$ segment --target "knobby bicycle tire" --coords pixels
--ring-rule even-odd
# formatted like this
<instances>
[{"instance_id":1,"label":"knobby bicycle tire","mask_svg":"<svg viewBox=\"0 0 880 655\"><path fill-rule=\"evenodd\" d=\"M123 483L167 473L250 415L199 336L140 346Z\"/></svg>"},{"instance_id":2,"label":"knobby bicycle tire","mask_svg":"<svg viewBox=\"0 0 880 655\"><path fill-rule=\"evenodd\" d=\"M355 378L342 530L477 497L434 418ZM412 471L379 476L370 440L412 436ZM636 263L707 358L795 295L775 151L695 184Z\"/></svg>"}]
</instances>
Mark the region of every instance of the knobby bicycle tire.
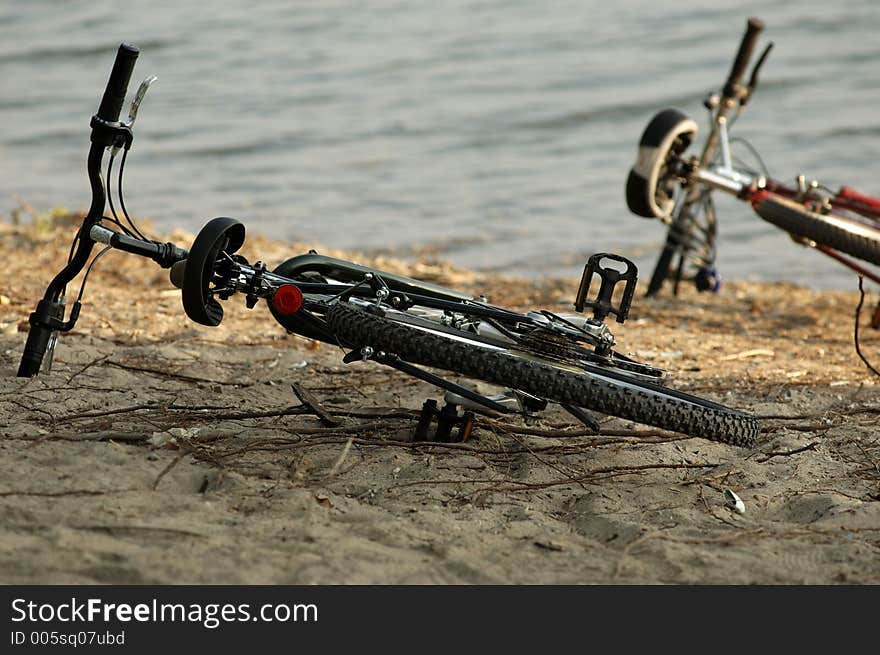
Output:
<instances>
[{"instance_id":1,"label":"knobby bicycle tire","mask_svg":"<svg viewBox=\"0 0 880 655\"><path fill-rule=\"evenodd\" d=\"M341 301L329 310L327 318L331 328L345 344L353 348L367 346L395 354L408 362L456 372L465 376L516 389L547 399L694 436L741 446L752 446L758 437L758 423L754 417L700 398L617 374L609 377L515 351L489 347L420 329L409 324L397 322L387 316L379 316Z\"/></svg>"},{"instance_id":2,"label":"knobby bicycle tire","mask_svg":"<svg viewBox=\"0 0 880 655\"><path fill-rule=\"evenodd\" d=\"M800 236L873 264L880 265L880 230L838 214L822 214L811 211L796 201L775 197L763 198L754 209L763 219L796 236Z\"/></svg>"}]
</instances>

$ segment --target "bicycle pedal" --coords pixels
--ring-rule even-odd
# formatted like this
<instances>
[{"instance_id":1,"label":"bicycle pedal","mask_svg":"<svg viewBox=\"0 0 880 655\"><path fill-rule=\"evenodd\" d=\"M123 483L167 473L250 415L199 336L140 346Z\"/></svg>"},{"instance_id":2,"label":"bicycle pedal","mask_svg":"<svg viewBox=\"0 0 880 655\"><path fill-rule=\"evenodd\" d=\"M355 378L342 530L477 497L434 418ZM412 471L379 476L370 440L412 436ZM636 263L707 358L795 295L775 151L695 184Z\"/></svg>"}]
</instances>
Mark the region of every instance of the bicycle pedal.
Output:
<instances>
[{"instance_id":1,"label":"bicycle pedal","mask_svg":"<svg viewBox=\"0 0 880 655\"><path fill-rule=\"evenodd\" d=\"M423 405L414 434L414 441L430 441L450 443L458 443L466 441L470 436L474 422L474 413L468 410L459 415L459 406L453 403L446 403L440 410L436 400L428 399Z\"/></svg>"},{"instance_id":2,"label":"bicycle pedal","mask_svg":"<svg viewBox=\"0 0 880 655\"><path fill-rule=\"evenodd\" d=\"M628 317L637 282L638 272L636 265L631 261L621 256L608 253L596 253L589 258L584 270L577 293L574 305L576 311L583 312L588 307L593 310L593 318L602 322L610 314L614 315L618 323L623 323ZM598 275L601 283L597 294L594 300L587 300L594 275ZM619 305L615 306L613 302L613 295L617 284L623 280L625 284ZM626 266L622 272L610 267L601 265L601 261L606 259L619 262Z\"/></svg>"},{"instance_id":3,"label":"bicycle pedal","mask_svg":"<svg viewBox=\"0 0 880 655\"><path fill-rule=\"evenodd\" d=\"M548 401L542 398L517 390L513 390L513 394L519 401L523 409L524 413L532 413L544 411L547 407Z\"/></svg>"},{"instance_id":4,"label":"bicycle pedal","mask_svg":"<svg viewBox=\"0 0 880 655\"><path fill-rule=\"evenodd\" d=\"M362 346L364 347L354 349L345 354L342 360L343 363L348 364L359 361L367 361L374 358L374 356L380 356L384 354L380 351L378 354L369 346Z\"/></svg>"}]
</instances>

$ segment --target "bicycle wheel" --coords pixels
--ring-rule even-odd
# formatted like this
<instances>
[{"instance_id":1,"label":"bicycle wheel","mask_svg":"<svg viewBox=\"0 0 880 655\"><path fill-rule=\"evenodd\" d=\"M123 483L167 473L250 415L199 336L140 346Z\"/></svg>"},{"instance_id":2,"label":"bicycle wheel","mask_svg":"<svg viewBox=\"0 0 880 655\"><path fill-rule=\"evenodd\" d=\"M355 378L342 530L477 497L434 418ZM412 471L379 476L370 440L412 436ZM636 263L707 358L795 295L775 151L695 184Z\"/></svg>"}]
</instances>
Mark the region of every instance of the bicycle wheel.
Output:
<instances>
[{"instance_id":1,"label":"bicycle wheel","mask_svg":"<svg viewBox=\"0 0 880 655\"><path fill-rule=\"evenodd\" d=\"M580 407L697 437L743 446L753 445L758 435L758 423L754 417L712 402L596 366L582 368L508 348L477 342L466 331L454 336L445 331L435 331L395 320L391 311L381 316L341 301L329 310L327 318L331 328L347 346L354 348L367 346L395 354L409 362L451 371L473 378L515 389L549 400Z\"/></svg>"},{"instance_id":2,"label":"bicycle wheel","mask_svg":"<svg viewBox=\"0 0 880 655\"><path fill-rule=\"evenodd\" d=\"M802 237L874 264L880 265L880 230L859 221L836 214L822 214L812 211L795 201L775 196L766 196L755 206L755 210L763 219L796 236Z\"/></svg>"},{"instance_id":3,"label":"bicycle wheel","mask_svg":"<svg viewBox=\"0 0 880 655\"><path fill-rule=\"evenodd\" d=\"M695 139L698 129L697 124L681 112L673 109L667 109L656 114L645 129L639 143L637 160L629 173L625 188L625 195L628 207L633 214L648 218L667 218L673 210L675 192L680 185L672 163L679 158Z\"/></svg>"},{"instance_id":4,"label":"bicycle wheel","mask_svg":"<svg viewBox=\"0 0 880 655\"><path fill-rule=\"evenodd\" d=\"M667 238L650 278L647 295L655 295L672 273L675 294L687 263L697 268L695 281L698 289L716 291L720 288L720 279L714 265L715 253L716 222L709 189L686 189L679 177L679 166L685 152L694 141L698 130L697 124L678 110L666 109L655 115L646 127L639 141L637 159L627 178L625 192L627 206L633 214L649 218L658 218L668 224Z\"/></svg>"}]
</instances>

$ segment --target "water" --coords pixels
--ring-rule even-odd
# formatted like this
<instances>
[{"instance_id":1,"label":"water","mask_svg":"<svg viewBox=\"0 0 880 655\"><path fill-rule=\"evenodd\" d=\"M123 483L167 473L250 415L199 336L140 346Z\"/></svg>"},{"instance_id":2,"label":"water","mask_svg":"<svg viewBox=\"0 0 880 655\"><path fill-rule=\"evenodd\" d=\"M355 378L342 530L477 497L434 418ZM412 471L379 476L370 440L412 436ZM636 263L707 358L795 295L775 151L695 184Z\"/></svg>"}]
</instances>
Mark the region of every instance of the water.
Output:
<instances>
[{"instance_id":1,"label":"water","mask_svg":"<svg viewBox=\"0 0 880 655\"><path fill-rule=\"evenodd\" d=\"M622 190L642 129L656 111L674 105L705 124L702 96L723 83L749 14L762 17L776 46L763 72L762 85L733 132L755 144L774 175L787 180L800 171L833 185L842 183L880 194L876 163L880 140L880 39L880 6L871 0L765 2L700 0L686 3L498 0L415 3L388 0L153 2L3 0L0 17L0 213L8 215L19 197L39 208L85 208L89 199L85 173L89 118L95 111L119 41L131 41L142 49L133 81L154 73L160 77L143 103L126 172L126 204L135 215L149 217L161 230L180 226L195 232L210 217L228 214L273 237L407 257L431 253L468 267L527 275L577 275L588 253L611 250L634 258L646 277L665 235L661 224L629 215ZM719 198L721 270L727 278L794 281L817 287L853 288L853 274L819 254L798 246L733 199Z\"/></svg>"}]
</instances>

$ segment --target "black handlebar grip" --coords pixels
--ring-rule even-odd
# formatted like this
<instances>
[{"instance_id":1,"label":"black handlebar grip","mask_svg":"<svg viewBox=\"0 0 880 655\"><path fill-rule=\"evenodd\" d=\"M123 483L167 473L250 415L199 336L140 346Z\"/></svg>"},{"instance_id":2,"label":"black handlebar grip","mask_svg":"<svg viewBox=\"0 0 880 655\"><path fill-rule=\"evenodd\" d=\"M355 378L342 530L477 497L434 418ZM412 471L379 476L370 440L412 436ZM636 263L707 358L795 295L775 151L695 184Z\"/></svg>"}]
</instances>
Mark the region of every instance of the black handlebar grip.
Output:
<instances>
[{"instance_id":1,"label":"black handlebar grip","mask_svg":"<svg viewBox=\"0 0 880 655\"><path fill-rule=\"evenodd\" d=\"M125 98L130 79L139 51L137 47L123 42L119 47L117 54L97 115L102 120L108 122L118 121Z\"/></svg>"},{"instance_id":2,"label":"black handlebar grip","mask_svg":"<svg viewBox=\"0 0 880 655\"><path fill-rule=\"evenodd\" d=\"M735 59L729 76L723 90L723 95L728 98L733 98L736 92L736 87L739 83L744 73L750 59L759 35L764 28L764 22L757 18L752 17L748 20L746 33L744 35Z\"/></svg>"},{"instance_id":3,"label":"black handlebar grip","mask_svg":"<svg viewBox=\"0 0 880 655\"><path fill-rule=\"evenodd\" d=\"M39 325L31 325L21 360L17 375L19 377L31 377L35 376L39 373L52 332L51 328Z\"/></svg>"}]
</instances>

